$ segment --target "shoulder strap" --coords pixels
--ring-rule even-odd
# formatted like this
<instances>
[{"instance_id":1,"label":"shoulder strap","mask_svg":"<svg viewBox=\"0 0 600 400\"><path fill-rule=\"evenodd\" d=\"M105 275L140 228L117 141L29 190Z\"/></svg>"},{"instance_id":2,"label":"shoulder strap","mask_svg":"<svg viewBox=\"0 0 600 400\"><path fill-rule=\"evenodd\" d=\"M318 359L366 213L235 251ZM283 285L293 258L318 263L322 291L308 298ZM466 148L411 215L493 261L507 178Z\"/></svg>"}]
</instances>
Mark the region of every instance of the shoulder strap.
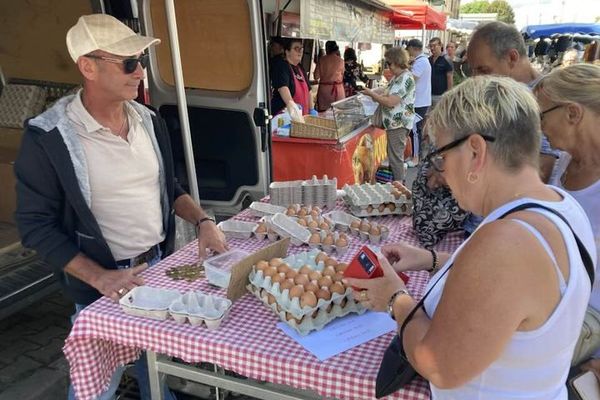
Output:
<instances>
[{"instance_id":1,"label":"shoulder strap","mask_svg":"<svg viewBox=\"0 0 600 400\"><path fill-rule=\"evenodd\" d=\"M527 209L536 208L542 209L552 213L561 219L571 231L574 237L583 262L592 285L593 288L595 277L595 272L593 266L593 262L589 253L564 216L552 208L539 204L530 202L519 205L501 215L498 219L502 219L512 213Z\"/></svg>"}]
</instances>

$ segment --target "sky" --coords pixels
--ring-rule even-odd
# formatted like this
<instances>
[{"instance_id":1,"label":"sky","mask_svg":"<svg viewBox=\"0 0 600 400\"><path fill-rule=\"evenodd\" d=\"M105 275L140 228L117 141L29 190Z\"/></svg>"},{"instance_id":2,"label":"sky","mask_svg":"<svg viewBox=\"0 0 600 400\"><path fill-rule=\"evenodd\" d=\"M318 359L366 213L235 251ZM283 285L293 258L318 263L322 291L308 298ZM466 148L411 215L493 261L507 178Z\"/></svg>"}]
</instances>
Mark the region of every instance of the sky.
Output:
<instances>
[{"instance_id":1,"label":"sky","mask_svg":"<svg viewBox=\"0 0 600 400\"><path fill-rule=\"evenodd\" d=\"M515 25L520 29L527 25L574 22L595 22L595 18L600 16L600 0L508 0L515 12ZM461 5L470 2L474 0L462 0Z\"/></svg>"}]
</instances>

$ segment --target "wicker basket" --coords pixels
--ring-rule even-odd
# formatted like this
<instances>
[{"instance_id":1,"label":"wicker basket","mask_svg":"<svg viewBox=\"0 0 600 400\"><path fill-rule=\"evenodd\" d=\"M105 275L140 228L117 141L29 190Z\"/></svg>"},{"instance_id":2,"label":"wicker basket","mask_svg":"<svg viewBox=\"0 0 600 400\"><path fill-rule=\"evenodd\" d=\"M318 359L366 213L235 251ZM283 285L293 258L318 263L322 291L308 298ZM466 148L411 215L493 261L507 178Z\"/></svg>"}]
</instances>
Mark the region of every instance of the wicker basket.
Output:
<instances>
[{"instance_id":1,"label":"wicker basket","mask_svg":"<svg viewBox=\"0 0 600 400\"><path fill-rule=\"evenodd\" d=\"M292 121L290 135L292 137L312 138L323 139L337 139L342 136L336 126L336 122L332 119L328 119L309 115L304 115L305 123L303 123Z\"/></svg>"}]
</instances>

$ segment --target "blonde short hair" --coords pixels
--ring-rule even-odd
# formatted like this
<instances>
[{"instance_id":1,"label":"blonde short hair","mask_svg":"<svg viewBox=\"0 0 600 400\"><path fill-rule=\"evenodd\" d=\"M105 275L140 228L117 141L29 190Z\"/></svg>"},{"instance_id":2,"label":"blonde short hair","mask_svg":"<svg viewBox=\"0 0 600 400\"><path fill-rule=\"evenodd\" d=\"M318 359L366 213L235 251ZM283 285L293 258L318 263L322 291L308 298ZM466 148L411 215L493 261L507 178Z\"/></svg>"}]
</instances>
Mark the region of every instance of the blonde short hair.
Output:
<instances>
[{"instance_id":1,"label":"blonde short hair","mask_svg":"<svg viewBox=\"0 0 600 400\"><path fill-rule=\"evenodd\" d=\"M404 49L400 47L392 47L386 51L384 56L386 60L390 63L396 64L397 65L404 69L409 69L409 57L408 52Z\"/></svg>"},{"instance_id":2,"label":"blonde short hair","mask_svg":"<svg viewBox=\"0 0 600 400\"><path fill-rule=\"evenodd\" d=\"M596 113L600 114L600 65L584 64L576 64L560 69L555 69L549 74L543 77L534 88L535 95L544 94L551 102L559 104L576 103L588 108Z\"/></svg>"},{"instance_id":3,"label":"blonde short hair","mask_svg":"<svg viewBox=\"0 0 600 400\"><path fill-rule=\"evenodd\" d=\"M495 137L495 142L487 142L490 152L496 160L510 170L517 170L526 165L538 166L541 141L539 107L534 97L526 86L510 78L489 75L491 76L479 76L468 79L444 94L439 102L429 114L426 125L428 133L435 142L435 132L446 132L458 139L474 133Z\"/></svg>"}]
</instances>

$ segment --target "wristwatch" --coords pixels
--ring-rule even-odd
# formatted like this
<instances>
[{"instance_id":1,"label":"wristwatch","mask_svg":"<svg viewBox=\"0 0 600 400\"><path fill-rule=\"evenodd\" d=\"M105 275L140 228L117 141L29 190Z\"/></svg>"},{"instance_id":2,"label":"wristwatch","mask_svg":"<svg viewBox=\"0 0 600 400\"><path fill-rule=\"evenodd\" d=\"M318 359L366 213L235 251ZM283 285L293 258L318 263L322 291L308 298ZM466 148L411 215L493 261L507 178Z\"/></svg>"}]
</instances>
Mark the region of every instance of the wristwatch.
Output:
<instances>
[{"instance_id":1,"label":"wristwatch","mask_svg":"<svg viewBox=\"0 0 600 400\"><path fill-rule=\"evenodd\" d=\"M397 291L391 296L391 297L388 303L388 313L393 320L395 320L395 317L393 307L396 298L400 295L406 295L410 296L410 293L405 289L401 289Z\"/></svg>"}]
</instances>

